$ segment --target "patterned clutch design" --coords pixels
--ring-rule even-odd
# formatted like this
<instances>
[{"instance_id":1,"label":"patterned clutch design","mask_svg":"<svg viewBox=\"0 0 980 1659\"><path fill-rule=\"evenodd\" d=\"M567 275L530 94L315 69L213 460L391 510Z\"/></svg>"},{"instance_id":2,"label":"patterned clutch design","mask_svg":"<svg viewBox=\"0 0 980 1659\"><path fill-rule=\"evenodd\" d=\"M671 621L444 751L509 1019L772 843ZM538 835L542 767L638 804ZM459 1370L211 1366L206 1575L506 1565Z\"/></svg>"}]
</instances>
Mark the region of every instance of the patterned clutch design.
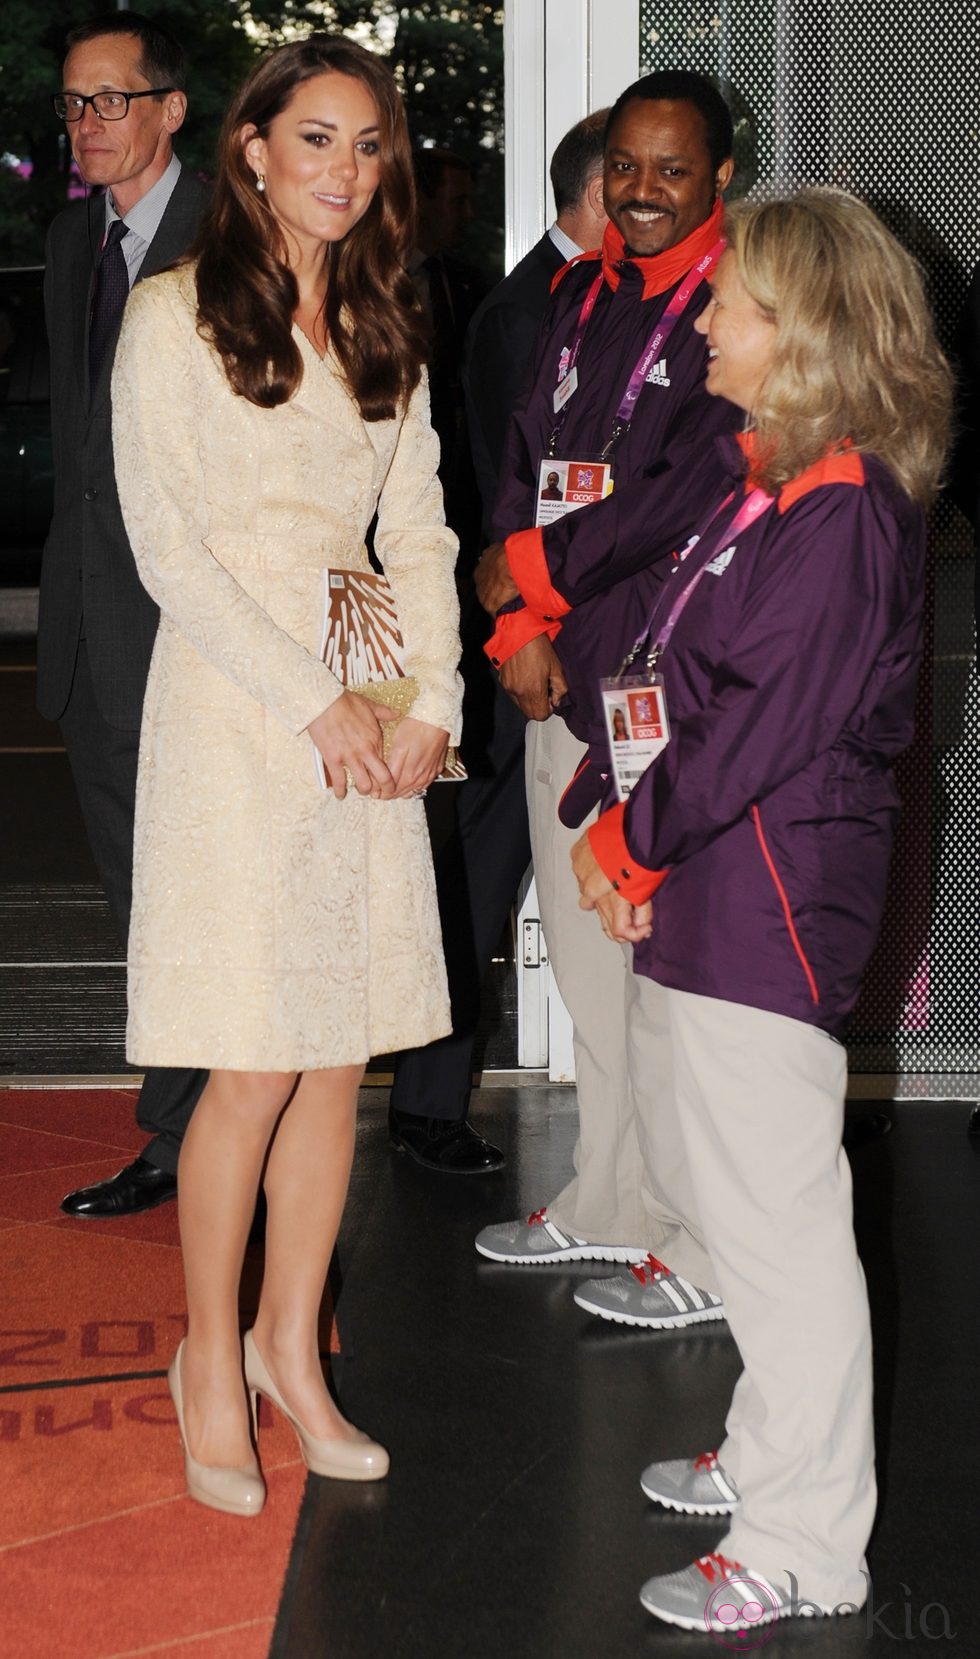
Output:
<instances>
[{"instance_id":1,"label":"patterned clutch design","mask_svg":"<svg viewBox=\"0 0 980 1659\"><path fill-rule=\"evenodd\" d=\"M390 587L385 576L371 571L325 569L324 574L324 614L321 655L326 665L345 686L359 689L372 681L387 681L404 677L404 644Z\"/></svg>"},{"instance_id":2,"label":"patterned clutch design","mask_svg":"<svg viewBox=\"0 0 980 1659\"><path fill-rule=\"evenodd\" d=\"M415 677L404 674L404 644L390 587L385 575L371 571L325 568L324 573L324 601L321 659L343 685L395 710L402 718L409 713L420 691ZM436 782L464 781L467 774L454 748L449 748L445 767ZM400 721L383 721L383 752L386 760ZM323 789L328 786L321 755L314 750L318 778Z\"/></svg>"}]
</instances>

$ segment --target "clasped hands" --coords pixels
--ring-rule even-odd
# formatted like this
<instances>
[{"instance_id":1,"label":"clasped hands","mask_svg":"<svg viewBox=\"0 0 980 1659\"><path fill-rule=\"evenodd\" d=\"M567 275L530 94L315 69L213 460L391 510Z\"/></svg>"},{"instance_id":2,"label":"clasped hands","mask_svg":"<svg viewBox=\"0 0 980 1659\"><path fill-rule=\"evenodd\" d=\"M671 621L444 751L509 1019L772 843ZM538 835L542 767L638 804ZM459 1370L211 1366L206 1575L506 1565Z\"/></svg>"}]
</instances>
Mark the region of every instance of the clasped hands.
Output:
<instances>
[{"instance_id":1,"label":"clasped hands","mask_svg":"<svg viewBox=\"0 0 980 1659\"><path fill-rule=\"evenodd\" d=\"M571 862L580 890L580 909L595 911L606 936L620 943L636 943L652 935L652 902L634 906L613 888L594 856L587 834L582 835L571 850ZM559 658L546 634L528 642L500 666L501 684L529 719L546 720L568 689ZM502 606L520 594L507 562L505 544L498 541L485 549L475 569L474 578L478 598L484 609L495 615Z\"/></svg>"},{"instance_id":2,"label":"clasped hands","mask_svg":"<svg viewBox=\"0 0 980 1659\"><path fill-rule=\"evenodd\" d=\"M633 905L615 890L596 859L586 832L575 842L570 854L572 866L580 891L579 905L583 910L596 912L604 933L612 940L622 943L637 943L651 936L653 908L650 900L641 905Z\"/></svg>"},{"instance_id":3,"label":"clasped hands","mask_svg":"<svg viewBox=\"0 0 980 1659\"><path fill-rule=\"evenodd\" d=\"M448 743L447 731L409 716L403 717L386 762L383 756L382 722L399 719L397 712L363 697L352 690L345 690L339 698L309 724L307 730L323 760L329 783L337 799L344 800L348 790L347 771L358 794L375 799L406 799L424 792L444 767Z\"/></svg>"},{"instance_id":4,"label":"clasped hands","mask_svg":"<svg viewBox=\"0 0 980 1659\"><path fill-rule=\"evenodd\" d=\"M567 692L567 685L560 660L546 634L542 634L527 643L501 664L499 671L501 685L527 718L540 721L546 720ZM517 596L519 591L511 576L503 543L497 542L485 549L475 569L474 578L478 598L482 606L493 615L507 602Z\"/></svg>"}]
</instances>

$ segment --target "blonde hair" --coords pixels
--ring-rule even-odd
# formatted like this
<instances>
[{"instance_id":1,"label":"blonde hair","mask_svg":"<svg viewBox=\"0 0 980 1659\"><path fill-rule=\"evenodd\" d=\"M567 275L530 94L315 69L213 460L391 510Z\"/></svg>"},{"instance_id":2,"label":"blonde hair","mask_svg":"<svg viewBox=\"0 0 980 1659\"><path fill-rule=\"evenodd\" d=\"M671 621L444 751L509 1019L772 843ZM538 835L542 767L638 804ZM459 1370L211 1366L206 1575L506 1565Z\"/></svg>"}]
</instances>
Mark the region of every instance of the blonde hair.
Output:
<instances>
[{"instance_id":1,"label":"blonde hair","mask_svg":"<svg viewBox=\"0 0 980 1659\"><path fill-rule=\"evenodd\" d=\"M754 477L773 492L848 439L855 450L877 455L912 499L927 506L938 488L949 441L952 405L952 376L936 340L920 268L864 202L838 190L813 187L787 197L742 201L726 210L726 235L746 291L775 326L774 358L751 417L756 431Z\"/></svg>"}]
</instances>

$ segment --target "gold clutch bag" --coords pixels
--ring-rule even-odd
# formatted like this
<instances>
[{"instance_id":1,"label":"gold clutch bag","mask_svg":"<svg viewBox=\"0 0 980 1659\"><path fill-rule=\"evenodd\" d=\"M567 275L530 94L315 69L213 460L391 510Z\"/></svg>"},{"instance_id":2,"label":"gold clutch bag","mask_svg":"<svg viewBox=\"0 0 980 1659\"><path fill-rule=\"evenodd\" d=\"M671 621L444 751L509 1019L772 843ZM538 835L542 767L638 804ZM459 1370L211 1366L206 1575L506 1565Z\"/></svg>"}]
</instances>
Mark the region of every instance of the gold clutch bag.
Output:
<instances>
[{"instance_id":1,"label":"gold clutch bag","mask_svg":"<svg viewBox=\"0 0 980 1659\"><path fill-rule=\"evenodd\" d=\"M357 694L391 709L398 715L398 719L381 722L383 741L383 757L387 761L395 735L403 717L409 713L418 696L419 686L415 677L402 675L398 678L368 681L349 688Z\"/></svg>"}]
</instances>

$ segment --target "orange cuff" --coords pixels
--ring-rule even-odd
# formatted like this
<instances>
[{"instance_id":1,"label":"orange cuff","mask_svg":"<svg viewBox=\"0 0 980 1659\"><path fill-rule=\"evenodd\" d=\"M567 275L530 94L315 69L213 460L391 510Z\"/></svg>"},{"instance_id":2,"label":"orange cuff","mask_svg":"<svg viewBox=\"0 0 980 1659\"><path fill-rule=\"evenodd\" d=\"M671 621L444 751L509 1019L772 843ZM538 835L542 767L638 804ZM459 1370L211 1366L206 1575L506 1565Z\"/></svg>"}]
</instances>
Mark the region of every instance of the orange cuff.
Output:
<instances>
[{"instance_id":1,"label":"orange cuff","mask_svg":"<svg viewBox=\"0 0 980 1659\"><path fill-rule=\"evenodd\" d=\"M547 623L556 622L572 608L560 593L552 586L544 550L542 528L514 532L504 540L505 554L510 572L527 606Z\"/></svg>"},{"instance_id":2,"label":"orange cuff","mask_svg":"<svg viewBox=\"0 0 980 1659\"><path fill-rule=\"evenodd\" d=\"M630 852L625 839L624 824L627 802L623 802L602 813L587 833L592 851L599 865L618 893L632 904L639 905L650 899L669 874L669 870L650 870L638 864Z\"/></svg>"},{"instance_id":3,"label":"orange cuff","mask_svg":"<svg viewBox=\"0 0 980 1659\"><path fill-rule=\"evenodd\" d=\"M493 665L498 668L530 641L546 633L552 641L560 630L560 623L549 624L531 610L522 609L515 611L498 613L495 632L483 648Z\"/></svg>"}]
</instances>

